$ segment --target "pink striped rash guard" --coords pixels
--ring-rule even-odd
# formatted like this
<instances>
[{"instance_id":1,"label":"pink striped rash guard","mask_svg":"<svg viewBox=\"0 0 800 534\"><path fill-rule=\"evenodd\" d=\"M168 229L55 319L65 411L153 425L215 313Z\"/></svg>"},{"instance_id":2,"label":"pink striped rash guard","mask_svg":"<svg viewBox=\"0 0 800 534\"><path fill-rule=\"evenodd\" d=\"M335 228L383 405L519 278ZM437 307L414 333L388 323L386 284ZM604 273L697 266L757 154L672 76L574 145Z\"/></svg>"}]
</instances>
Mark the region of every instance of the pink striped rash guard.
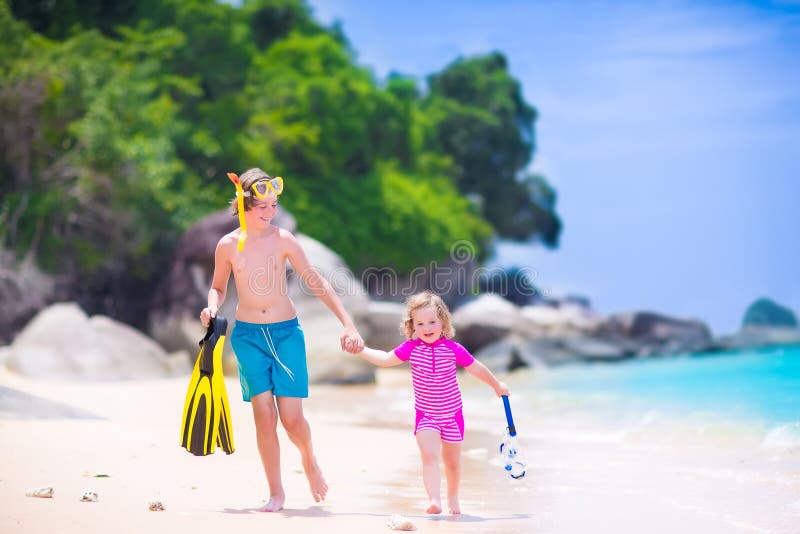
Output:
<instances>
[{"instance_id":1,"label":"pink striped rash guard","mask_svg":"<svg viewBox=\"0 0 800 534\"><path fill-rule=\"evenodd\" d=\"M394 353L401 361L409 361L412 372L412 380L415 396L415 409L429 416L450 416L462 408L462 401L456 375L457 365L464 367L471 365L475 359L461 344L442 337L434 343L427 343L417 338L406 341L394 349Z\"/></svg>"}]
</instances>

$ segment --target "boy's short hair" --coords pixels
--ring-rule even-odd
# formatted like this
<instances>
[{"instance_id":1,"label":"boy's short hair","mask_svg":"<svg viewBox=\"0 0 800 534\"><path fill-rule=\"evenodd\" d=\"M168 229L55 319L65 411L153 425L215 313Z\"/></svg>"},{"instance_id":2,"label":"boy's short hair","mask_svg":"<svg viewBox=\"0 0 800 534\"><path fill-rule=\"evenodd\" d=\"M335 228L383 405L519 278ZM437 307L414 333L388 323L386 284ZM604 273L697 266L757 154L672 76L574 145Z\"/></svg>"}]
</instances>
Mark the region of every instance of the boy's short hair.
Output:
<instances>
[{"instance_id":1,"label":"boy's short hair","mask_svg":"<svg viewBox=\"0 0 800 534\"><path fill-rule=\"evenodd\" d=\"M274 178L260 168L251 168L244 172L239 178L243 191L249 191L254 183L264 180L269 180ZM254 203L259 200L252 195L244 196L244 207L245 211L249 211L252 207ZM231 208L231 212L234 216L238 215L238 205L236 195L230 202Z\"/></svg>"}]
</instances>

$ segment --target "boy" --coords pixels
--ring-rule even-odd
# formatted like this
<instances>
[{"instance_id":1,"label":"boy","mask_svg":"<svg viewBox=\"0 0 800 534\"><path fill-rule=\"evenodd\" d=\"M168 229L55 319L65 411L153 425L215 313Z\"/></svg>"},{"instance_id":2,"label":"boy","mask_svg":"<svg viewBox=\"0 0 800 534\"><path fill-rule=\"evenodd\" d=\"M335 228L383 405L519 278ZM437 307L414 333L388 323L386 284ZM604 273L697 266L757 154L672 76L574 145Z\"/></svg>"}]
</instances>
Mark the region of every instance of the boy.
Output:
<instances>
[{"instance_id":1,"label":"boy","mask_svg":"<svg viewBox=\"0 0 800 534\"><path fill-rule=\"evenodd\" d=\"M287 260L313 293L324 302L340 321L344 328L340 338L342 350L353 353L362 351L364 343L352 320L328 282L310 264L301 246L292 234L270 224L277 211L278 197L284 189L281 177L272 178L261 169L254 168L245 172L239 179L242 186L232 204L233 213L240 215L240 227L220 239L216 248L214 273L208 296L208 305L200 314L201 323L206 328L224 301L229 276L233 274L239 300L235 316L236 320L230 338L238 363L243 399L251 402L255 421L258 447L270 490L270 500L259 510L269 512L281 511L286 500L281 478L277 420L281 421L290 439L298 447L314 501L319 502L325 498L328 487L314 456L309 426L302 411L302 399L308 397L308 380L304 339L295 308L287 293L285 264ZM245 212L238 213L242 205Z\"/></svg>"}]
</instances>

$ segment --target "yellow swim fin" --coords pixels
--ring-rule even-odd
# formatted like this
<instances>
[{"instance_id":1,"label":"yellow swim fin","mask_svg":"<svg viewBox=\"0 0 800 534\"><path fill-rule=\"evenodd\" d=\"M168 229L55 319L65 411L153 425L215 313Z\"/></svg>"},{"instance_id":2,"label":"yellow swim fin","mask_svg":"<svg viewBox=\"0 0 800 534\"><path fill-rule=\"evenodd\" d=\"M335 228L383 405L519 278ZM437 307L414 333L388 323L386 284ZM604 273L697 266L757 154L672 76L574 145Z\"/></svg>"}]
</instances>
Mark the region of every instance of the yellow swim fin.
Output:
<instances>
[{"instance_id":1,"label":"yellow swim fin","mask_svg":"<svg viewBox=\"0 0 800 534\"><path fill-rule=\"evenodd\" d=\"M233 436L229 403L222 370L222 356L227 328L227 320L221 316L212 319L205 336L200 342L200 351L191 376L184 406L181 430L181 445L194 455L202 456L214 453L217 445L228 454L234 452Z\"/></svg>"}]
</instances>

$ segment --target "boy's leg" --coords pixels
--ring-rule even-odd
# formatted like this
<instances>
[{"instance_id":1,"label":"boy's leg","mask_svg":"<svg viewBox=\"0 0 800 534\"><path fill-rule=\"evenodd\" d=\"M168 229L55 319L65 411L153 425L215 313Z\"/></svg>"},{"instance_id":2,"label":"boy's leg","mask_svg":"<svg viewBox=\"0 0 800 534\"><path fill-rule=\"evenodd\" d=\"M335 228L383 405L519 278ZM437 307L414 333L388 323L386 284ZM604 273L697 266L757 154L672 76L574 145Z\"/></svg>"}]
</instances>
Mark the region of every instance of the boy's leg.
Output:
<instances>
[{"instance_id":1,"label":"boy's leg","mask_svg":"<svg viewBox=\"0 0 800 534\"><path fill-rule=\"evenodd\" d=\"M461 442L442 442L442 455L447 483L448 506L450 514L460 514L460 508L458 494L460 479Z\"/></svg>"},{"instance_id":2,"label":"boy's leg","mask_svg":"<svg viewBox=\"0 0 800 534\"><path fill-rule=\"evenodd\" d=\"M423 468L423 480L429 499L429 505L425 513L434 514L442 513L440 489L441 481L440 459L441 441L439 432L432 429L422 429L417 432L416 437L420 451Z\"/></svg>"},{"instance_id":3,"label":"boy's leg","mask_svg":"<svg viewBox=\"0 0 800 534\"><path fill-rule=\"evenodd\" d=\"M302 408L302 398L277 396L278 412L282 423L290 439L297 447L300 453L304 470L308 480L313 498L317 503L325 499L328 487L314 455L311 438L310 427L304 416Z\"/></svg>"},{"instance_id":4,"label":"boy's leg","mask_svg":"<svg viewBox=\"0 0 800 534\"><path fill-rule=\"evenodd\" d=\"M270 494L269 502L259 509L262 511L271 512L282 510L285 500L285 495L281 480L280 463L280 451L277 433L277 424L278 414L272 392L268 391L251 397L251 401L256 429L257 445L269 486Z\"/></svg>"}]
</instances>

